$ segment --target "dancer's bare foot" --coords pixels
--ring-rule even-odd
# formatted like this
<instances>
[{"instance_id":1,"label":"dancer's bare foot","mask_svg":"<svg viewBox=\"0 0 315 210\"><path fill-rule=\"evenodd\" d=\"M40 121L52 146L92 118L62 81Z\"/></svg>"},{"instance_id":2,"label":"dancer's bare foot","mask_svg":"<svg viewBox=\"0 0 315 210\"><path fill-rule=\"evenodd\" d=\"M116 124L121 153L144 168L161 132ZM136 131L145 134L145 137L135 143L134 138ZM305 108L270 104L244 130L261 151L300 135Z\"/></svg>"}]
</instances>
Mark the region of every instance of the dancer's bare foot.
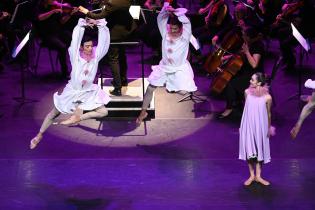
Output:
<instances>
[{"instance_id":1,"label":"dancer's bare foot","mask_svg":"<svg viewBox=\"0 0 315 210\"><path fill-rule=\"evenodd\" d=\"M255 177L254 176L250 176L244 183L245 186L248 186L252 184L252 183L255 179Z\"/></svg>"},{"instance_id":2,"label":"dancer's bare foot","mask_svg":"<svg viewBox=\"0 0 315 210\"><path fill-rule=\"evenodd\" d=\"M80 116L78 115L72 115L70 118L59 123L62 125L72 125L77 123L80 122Z\"/></svg>"},{"instance_id":3,"label":"dancer's bare foot","mask_svg":"<svg viewBox=\"0 0 315 210\"><path fill-rule=\"evenodd\" d=\"M270 185L270 181L269 183L266 179L265 181L262 177L255 177L255 181L259 183L260 183L265 186L269 186Z\"/></svg>"},{"instance_id":4,"label":"dancer's bare foot","mask_svg":"<svg viewBox=\"0 0 315 210\"><path fill-rule=\"evenodd\" d=\"M145 111L141 111L140 115L138 116L136 120L136 124L140 125L143 121L148 115L149 114Z\"/></svg>"},{"instance_id":5,"label":"dancer's bare foot","mask_svg":"<svg viewBox=\"0 0 315 210\"><path fill-rule=\"evenodd\" d=\"M295 125L291 130L290 132L292 140L293 138L294 140L299 132L300 128L300 126L296 125Z\"/></svg>"},{"instance_id":6,"label":"dancer's bare foot","mask_svg":"<svg viewBox=\"0 0 315 210\"><path fill-rule=\"evenodd\" d=\"M42 134L40 134L40 133L36 135L30 142L30 149L35 149L36 147L43 137Z\"/></svg>"}]
</instances>

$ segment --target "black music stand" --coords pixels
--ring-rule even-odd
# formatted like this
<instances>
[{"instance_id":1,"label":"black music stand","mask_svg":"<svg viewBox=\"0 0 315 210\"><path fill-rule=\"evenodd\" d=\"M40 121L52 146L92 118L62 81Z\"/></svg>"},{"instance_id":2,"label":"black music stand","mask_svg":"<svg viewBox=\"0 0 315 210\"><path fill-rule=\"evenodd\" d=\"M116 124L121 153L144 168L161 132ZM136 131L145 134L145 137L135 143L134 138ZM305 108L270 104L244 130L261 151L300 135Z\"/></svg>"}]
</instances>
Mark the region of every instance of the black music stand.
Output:
<instances>
[{"instance_id":1,"label":"black music stand","mask_svg":"<svg viewBox=\"0 0 315 210\"><path fill-rule=\"evenodd\" d=\"M32 30L30 30L22 40L16 48L12 54L12 58L17 59L19 60L21 71L20 77L21 95L20 97L14 97L13 99L15 100L22 105L26 103L30 103L37 102L37 100L30 99L26 99L25 94L25 70L28 70L29 66L29 62L27 57L27 61L26 68L21 57L22 52L26 50L28 50L24 47L28 44L32 34ZM13 26L22 27L25 22L25 18L24 14L26 14L30 7L30 5L29 1L25 1L18 4L15 9L12 17L10 23Z\"/></svg>"},{"instance_id":2,"label":"black music stand","mask_svg":"<svg viewBox=\"0 0 315 210\"><path fill-rule=\"evenodd\" d=\"M288 98L288 100L291 100L297 97L299 101L301 97L302 87L302 76L301 67L302 69L304 55L308 53L309 52L311 48L309 43L301 34L293 24L294 23L291 23L292 31L293 36L296 38L300 45L300 52L299 61L298 80L298 92Z\"/></svg>"},{"instance_id":3,"label":"black music stand","mask_svg":"<svg viewBox=\"0 0 315 210\"><path fill-rule=\"evenodd\" d=\"M25 73L24 75L25 70L22 59L19 61L20 65L20 78L21 96L19 97L14 97L13 99L20 103L22 105L26 103L38 102L37 101L37 100L30 99L26 99L25 94ZM29 41L31 35L31 31L30 30L27 34L14 51L12 55L13 59L17 59L20 54L20 53L25 46Z\"/></svg>"},{"instance_id":4,"label":"black music stand","mask_svg":"<svg viewBox=\"0 0 315 210\"><path fill-rule=\"evenodd\" d=\"M192 101L195 103L200 102L205 102L208 100L203 98L199 95L196 95L195 92L189 92L185 94L184 97L179 100L178 99L178 103L191 100Z\"/></svg>"}]
</instances>

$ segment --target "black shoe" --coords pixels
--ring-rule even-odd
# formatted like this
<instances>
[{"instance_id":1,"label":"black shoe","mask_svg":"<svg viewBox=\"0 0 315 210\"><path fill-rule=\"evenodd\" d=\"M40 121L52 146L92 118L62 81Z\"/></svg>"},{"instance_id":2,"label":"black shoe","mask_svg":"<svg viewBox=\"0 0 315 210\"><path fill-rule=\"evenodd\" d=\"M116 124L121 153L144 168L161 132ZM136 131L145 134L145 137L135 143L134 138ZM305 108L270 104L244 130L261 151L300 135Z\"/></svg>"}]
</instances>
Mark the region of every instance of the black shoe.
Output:
<instances>
[{"instance_id":1,"label":"black shoe","mask_svg":"<svg viewBox=\"0 0 315 210\"><path fill-rule=\"evenodd\" d=\"M122 95L121 90L120 88L114 88L114 90L110 91L110 93L111 95L120 96Z\"/></svg>"},{"instance_id":2,"label":"black shoe","mask_svg":"<svg viewBox=\"0 0 315 210\"><path fill-rule=\"evenodd\" d=\"M121 84L123 85L121 86L128 86L128 81L127 80L123 80Z\"/></svg>"}]
</instances>

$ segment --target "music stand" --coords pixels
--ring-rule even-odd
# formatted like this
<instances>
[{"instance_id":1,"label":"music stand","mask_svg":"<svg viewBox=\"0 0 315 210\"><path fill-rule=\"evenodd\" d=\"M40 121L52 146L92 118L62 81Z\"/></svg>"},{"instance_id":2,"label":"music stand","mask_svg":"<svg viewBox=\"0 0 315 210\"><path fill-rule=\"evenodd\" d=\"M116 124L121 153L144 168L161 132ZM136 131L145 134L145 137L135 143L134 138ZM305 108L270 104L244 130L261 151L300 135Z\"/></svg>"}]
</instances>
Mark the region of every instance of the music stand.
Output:
<instances>
[{"instance_id":1,"label":"music stand","mask_svg":"<svg viewBox=\"0 0 315 210\"><path fill-rule=\"evenodd\" d=\"M29 5L29 1L25 1L23 2L18 4L15 9L13 15L11 19L10 24L16 26L22 26L25 22L25 15L29 9L30 3ZM25 79L23 62L21 61L20 60L21 72L20 76L21 96L19 97L14 97L13 99L20 103L22 105L26 103L30 103L35 102L38 100L26 99L25 94ZM13 52L12 54L12 58L17 59L20 55L26 45L29 41L31 37L32 30L30 30L22 40ZM26 68L28 68L28 64Z\"/></svg>"},{"instance_id":2,"label":"music stand","mask_svg":"<svg viewBox=\"0 0 315 210\"><path fill-rule=\"evenodd\" d=\"M189 92L185 94L184 97L179 100L178 99L178 103L191 100L192 101L195 103L198 102L205 102L208 100L201 97L199 96L201 95L195 95L194 92Z\"/></svg>"},{"instance_id":3,"label":"music stand","mask_svg":"<svg viewBox=\"0 0 315 210\"><path fill-rule=\"evenodd\" d=\"M304 54L309 52L311 48L309 43L302 35L294 25L295 24L291 23L292 33L293 35L299 43L300 45L300 53L299 62L298 79L298 92L295 94L289 97L289 100L294 99L292 98L298 97L298 99L300 99L302 90L301 91L302 83L302 75L301 71Z\"/></svg>"}]
</instances>

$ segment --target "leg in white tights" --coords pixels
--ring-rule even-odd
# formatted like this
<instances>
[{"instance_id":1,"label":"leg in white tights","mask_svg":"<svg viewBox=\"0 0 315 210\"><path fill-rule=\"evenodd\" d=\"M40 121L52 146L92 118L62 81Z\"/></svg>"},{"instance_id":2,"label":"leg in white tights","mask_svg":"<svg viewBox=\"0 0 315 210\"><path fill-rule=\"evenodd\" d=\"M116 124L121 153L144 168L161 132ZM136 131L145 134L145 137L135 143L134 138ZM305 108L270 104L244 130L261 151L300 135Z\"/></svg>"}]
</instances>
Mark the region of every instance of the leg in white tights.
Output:
<instances>
[{"instance_id":1,"label":"leg in white tights","mask_svg":"<svg viewBox=\"0 0 315 210\"><path fill-rule=\"evenodd\" d=\"M85 120L93 118L100 118L104 117L108 115L108 112L106 108L104 107L106 106L101 106L94 110L83 114L80 116L80 120Z\"/></svg>"},{"instance_id":2,"label":"leg in white tights","mask_svg":"<svg viewBox=\"0 0 315 210\"><path fill-rule=\"evenodd\" d=\"M43 138L43 134L52 124L54 119L58 117L60 114L60 112L54 107L46 116L41 126L39 133L31 140L30 145L30 149L34 149L41 140Z\"/></svg>"},{"instance_id":3,"label":"leg in white tights","mask_svg":"<svg viewBox=\"0 0 315 210\"><path fill-rule=\"evenodd\" d=\"M142 109L139 116L138 117L136 121L137 124L141 124L142 121L147 117L148 113L146 112L147 108L148 108L153 96L153 94L156 88L157 87L150 84L148 87L144 96L143 102Z\"/></svg>"},{"instance_id":4,"label":"leg in white tights","mask_svg":"<svg viewBox=\"0 0 315 210\"><path fill-rule=\"evenodd\" d=\"M77 108L73 115L68 119L61 122L60 124L65 125L72 125L77 123L83 120L85 120L93 118L101 118L107 116L108 112L104 105L100 107L96 108L96 109L83 114L79 114L84 112L81 109Z\"/></svg>"}]
</instances>

